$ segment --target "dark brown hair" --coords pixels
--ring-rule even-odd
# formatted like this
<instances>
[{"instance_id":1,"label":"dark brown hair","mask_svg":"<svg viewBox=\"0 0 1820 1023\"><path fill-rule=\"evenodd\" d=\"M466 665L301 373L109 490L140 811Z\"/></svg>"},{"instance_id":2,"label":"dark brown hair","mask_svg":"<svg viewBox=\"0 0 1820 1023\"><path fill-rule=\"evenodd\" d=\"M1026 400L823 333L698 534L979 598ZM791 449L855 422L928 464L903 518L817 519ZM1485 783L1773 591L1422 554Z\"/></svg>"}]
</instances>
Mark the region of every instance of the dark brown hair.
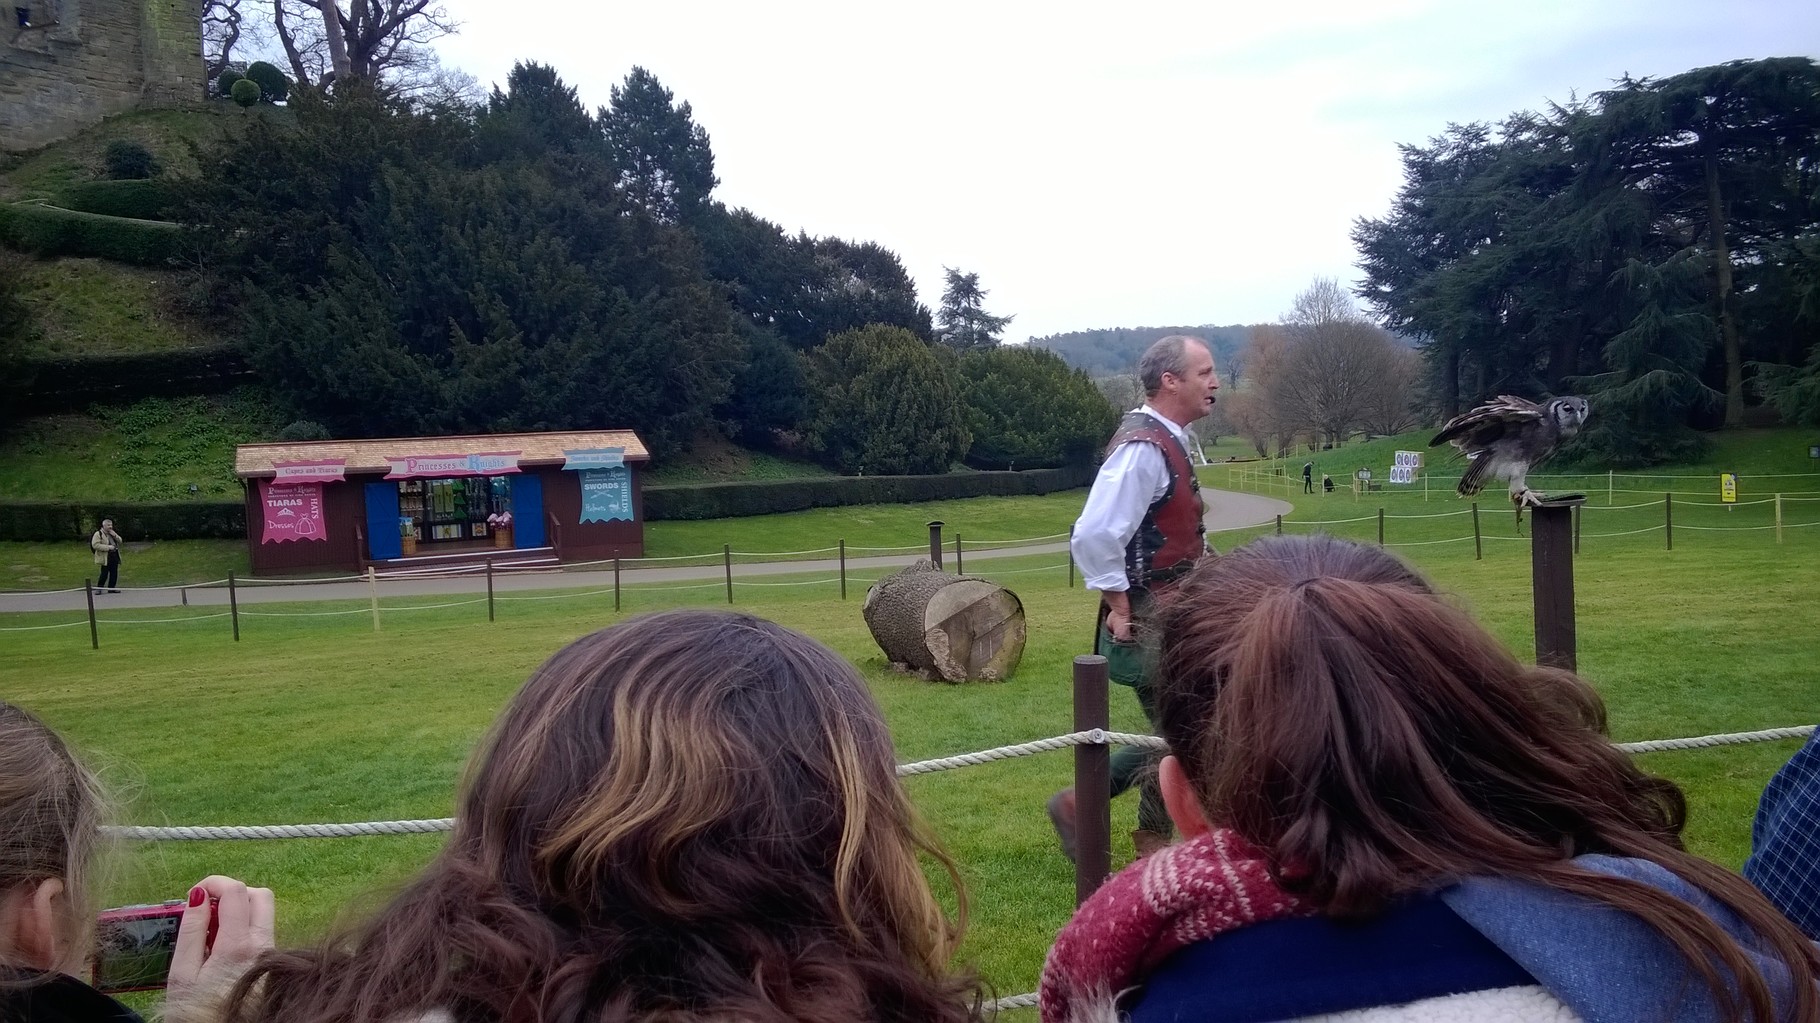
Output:
<instances>
[{"instance_id":1,"label":"dark brown hair","mask_svg":"<svg viewBox=\"0 0 1820 1023\"><path fill-rule=\"evenodd\" d=\"M926 835L896 778L892 740L856 670L821 644L763 619L729 612L672 611L631 620L583 637L552 656L518 691L469 767L453 836L433 864L373 919L318 951L269 954L236 989L234 1018L245 1020L376 1020L441 1008L461 1021L960 1021L978 1015L978 986L947 966L959 934L932 896L918 852L955 871Z\"/></svg>"},{"instance_id":2,"label":"dark brown hair","mask_svg":"<svg viewBox=\"0 0 1820 1023\"><path fill-rule=\"evenodd\" d=\"M1596 692L1573 673L1521 664L1468 615L1453 607L1397 558L1377 549L1317 534L1260 538L1196 569L1162 612L1158 717L1172 753L1181 761L1209 818L1269 850L1282 884L1339 918L1369 915L1397 897L1442 887L1470 874L1529 880L1611 905L1646 920L1683 954L1729 1020L1776 1018L1769 985L1734 941L1701 911L1655 888L1578 867L1572 857L1599 853L1653 860L1734 910L1795 973L1794 1019L1820 1020L1813 978L1820 965L1815 948L1741 877L1682 850L1685 800L1672 782L1645 774L1605 736L1604 706Z\"/></svg>"}]
</instances>

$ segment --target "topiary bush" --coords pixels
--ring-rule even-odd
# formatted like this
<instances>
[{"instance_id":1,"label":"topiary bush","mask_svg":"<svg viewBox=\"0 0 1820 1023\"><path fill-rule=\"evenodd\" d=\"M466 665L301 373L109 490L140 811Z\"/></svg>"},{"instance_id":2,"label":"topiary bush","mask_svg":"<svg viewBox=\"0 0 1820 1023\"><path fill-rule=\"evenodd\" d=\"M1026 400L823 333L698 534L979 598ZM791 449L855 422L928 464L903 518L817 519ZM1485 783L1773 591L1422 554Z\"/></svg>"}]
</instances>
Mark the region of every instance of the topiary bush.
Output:
<instances>
[{"instance_id":1,"label":"topiary bush","mask_svg":"<svg viewBox=\"0 0 1820 1023\"><path fill-rule=\"evenodd\" d=\"M244 78L233 83L229 94L232 101L243 108L252 106L259 102L261 97L261 90L259 85L250 79Z\"/></svg>"},{"instance_id":2,"label":"topiary bush","mask_svg":"<svg viewBox=\"0 0 1820 1023\"><path fill-rule=\"evenodd\" d=\"M116 139L108 143L104 152L104 168L106 177L115 180L151 179L161 169L152 154L143 144L127 139Z\"/></svg>"},{"instance_id":3,"label":"topiary bush","mask_svg":"<svg viewBox=\"0 0 1820 1023\"><path fill-rule=\"evenodd\" d=\"M224 99L231 98L231 90L234 84L246 77L242 71L236 68L230 67L225 69L215 78L214 89L216 95Z\"/></svg>"},{"instance_id":4,"label":"topiary bush","mask_svg":"<svg viewBox=\"0 0 1820 1023\"><path fill-rule=\"evenodd\" d=\"M287 98L290 80L274 65L265 61L255 61L246 68L245 78L256 83L260 91L260 99L269 103L282 102Z\"/></svg>"}]
</instances>

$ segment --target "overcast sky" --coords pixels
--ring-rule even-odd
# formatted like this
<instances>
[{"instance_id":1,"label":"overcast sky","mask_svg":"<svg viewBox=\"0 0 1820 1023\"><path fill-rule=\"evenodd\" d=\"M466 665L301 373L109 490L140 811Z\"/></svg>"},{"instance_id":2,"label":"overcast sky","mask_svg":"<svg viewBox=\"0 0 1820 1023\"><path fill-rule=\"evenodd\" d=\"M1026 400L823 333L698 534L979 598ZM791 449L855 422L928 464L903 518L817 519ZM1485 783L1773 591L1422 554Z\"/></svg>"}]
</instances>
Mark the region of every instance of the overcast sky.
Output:
<instances>
[{"instance_id":1,"label":"overcast sky","mask_svg":"<svg viewBox=\"0 0 1820 1023\"><path fill-rule=\"evenodd\" d=\"M519 59L552 64L592 110L635 64L653 71L711 136L721 199L797 231L879 242L899 254L932 309L939 303L945 265L980 274L990 312L1016 315L1005 339L1100 327L1272 321L1315 275L1356 278L1349 228L1356 217L1383 215L1401 179L1397 143L1421 143L1449 123L1488 119L1603 89L1622 73L1659 76L1736 58L1820 54L1820 4L1811 0L1525 0L1386 0L1302 3L1048 3L664 2L443 0L463 28L438 46L445 60L493 84Z\"/></svg>"}]
</instances>

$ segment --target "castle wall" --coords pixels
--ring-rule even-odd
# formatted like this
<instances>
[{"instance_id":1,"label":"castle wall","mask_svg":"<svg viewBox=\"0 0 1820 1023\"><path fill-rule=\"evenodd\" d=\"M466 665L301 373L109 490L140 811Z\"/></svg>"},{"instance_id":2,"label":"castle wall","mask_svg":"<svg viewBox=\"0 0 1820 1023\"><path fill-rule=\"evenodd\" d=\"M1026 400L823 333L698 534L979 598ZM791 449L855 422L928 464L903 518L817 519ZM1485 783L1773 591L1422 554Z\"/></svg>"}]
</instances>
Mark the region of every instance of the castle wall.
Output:
<instances>
[{"instance_id":1,"label":"castle wall","mask_svg":"<svg viewBox=\"0 0 1820 1023\"><path fill-rule=\"evenodd\" d=\"M201 0L0 0L0 114L0 150L32 149L63 138L114 114L140 108L199 102L203 97L204 72L201 54ZM15 7L29 8L32 27L18 27Z\"/></svg>"}]
</instances>

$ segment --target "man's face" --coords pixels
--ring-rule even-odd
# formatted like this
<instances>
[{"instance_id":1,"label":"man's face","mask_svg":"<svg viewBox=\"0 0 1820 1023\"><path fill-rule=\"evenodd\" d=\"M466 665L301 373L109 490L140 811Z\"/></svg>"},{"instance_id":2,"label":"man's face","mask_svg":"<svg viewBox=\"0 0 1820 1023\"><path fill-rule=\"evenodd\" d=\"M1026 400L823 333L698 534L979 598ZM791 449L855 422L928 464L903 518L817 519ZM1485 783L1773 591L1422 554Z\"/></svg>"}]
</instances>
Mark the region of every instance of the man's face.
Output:
<instances>
[{"instance_id":1,"label":"man's face","mask_svg":"<svg viewBox=\"0 0 1820 1023\"><path fill-rule=\"evenodd\" d=\"M1215 401L1215 393L1219 386L1213 358L1205 345L1190 343L1185 346L1186 366L1184 375L1164 372L1159 396L1166 403L1158 408L1178 424L1185 425L1208 415Z\"/></svg>"},{"instance_id":2,"label":"man's face","mask_svg":"<svg viewBox=\"0 0 1820 1023\"><path fill-rule=\"evenodd\" d=\"M101 524L103 529L113 529L113 524L111 519L104 519Z\"/></svg>"}]
</instances>

